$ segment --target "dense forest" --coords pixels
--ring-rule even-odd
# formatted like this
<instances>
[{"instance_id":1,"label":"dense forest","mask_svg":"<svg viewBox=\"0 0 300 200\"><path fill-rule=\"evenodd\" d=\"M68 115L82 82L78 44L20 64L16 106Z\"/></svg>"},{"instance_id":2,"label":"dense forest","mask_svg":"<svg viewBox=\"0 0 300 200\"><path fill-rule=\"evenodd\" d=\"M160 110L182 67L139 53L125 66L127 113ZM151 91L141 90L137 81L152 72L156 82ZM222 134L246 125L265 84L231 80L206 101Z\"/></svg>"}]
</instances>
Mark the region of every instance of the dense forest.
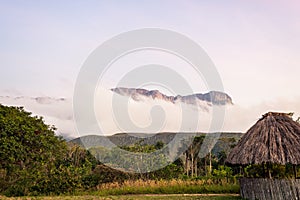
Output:
<instances>
[{"instance_id":1,"label":"dense forest","mask_svg":"<svg viewBox=\"0 0 300 200\"><path fill-rule=\"evenodd\" d=\"M152 171L144 173L132 173L128 171L133 161L128 162L125 156L122 158L115 156L115 161L110 159L112 166L114 162L128 163L128 168L125 173L124 169L117 170L101 163L96 159L100 156L114 157L113 152L111 156L103 149L95 147L88 150L77 144L65 141L63 138L55 135L55 127L50 126L45 124L42 117L37 117L26 111L21 107L9 107L0 105L0 193L9 196L38 195L53 195L66 193L70 194L79 191L92 191L101 189L106 183L117 183L121 184L127 181L142 180L146 181L181 180L208 180L216 184L228 183L236 184L236 178L242 175L257 177L263 174L257 166L248 166L244 167L236 166L225 166L225 160L228 152L223 151L211 152L203 158L198 158L198 154L205 135L195 137L192 144L185 153L174 162L156 171ZM146 144L136 143L118 148L131 152L149 153L163 148L165 144L161 141L158 141L154 144ZM280 172L281 176L286 176L285 172L285 168L290 166L273 166L274 172ZM237 143L236 139L224 139L231 144L231 148ZM156 162L165 162L163 157L158 157Z\"/></svg>"}]
</instances>

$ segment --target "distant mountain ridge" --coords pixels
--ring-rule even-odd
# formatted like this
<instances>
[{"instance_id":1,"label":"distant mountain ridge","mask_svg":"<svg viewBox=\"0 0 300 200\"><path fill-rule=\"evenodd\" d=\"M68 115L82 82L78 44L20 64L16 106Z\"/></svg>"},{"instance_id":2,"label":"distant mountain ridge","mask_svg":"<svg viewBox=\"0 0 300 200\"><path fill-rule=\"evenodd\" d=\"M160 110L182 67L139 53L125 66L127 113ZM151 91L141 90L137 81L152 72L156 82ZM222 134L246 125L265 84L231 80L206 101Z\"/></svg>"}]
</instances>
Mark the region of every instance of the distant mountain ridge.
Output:
<instances>
[{"instance_id":1,"label":"distant mountain ridge","mask_svg":"<svg viewBox=\"0 0 300 200\"><path fill-rule=\"evenodd\" d=\"M93 147L106 146L106 142L105 138L109 139L112 143L118 146L129 146L138 143L142 145L154 145L159 141L167 144L173 140L177 133L171 132L163 132L161 133L155 134L150 137L146 137L142 138L144 136L150 134L136 133L129 133L131 134L124 133L120 133L108 136L90 135L80 137L69 141L69 142L81 145L88 149ZM216 153L225 150L223 151L229 152L230 146L236 143L241 137L244 133L236 132L224 132L220 134L219 132L220 136L214 148L214 153ZM205 135L213 135L219 133L191 133L187 132L185 133L179 133L188 136L186 137L191 137Z\"/></svg>"},{"instance_id":2,"label":"distant mountain ridge","mask_svg":"<svg viewBox=\"0 0 300 200\"><path fill-rule=\"evenodd\" d=\"M49 104L57 102L64 102L68 101L68 99L61 97L63 98L56 98L45 96L32 97L28 96L15 96L17 97L9 96L0 96L0 101L3 100L16 100L14 101L23 100L29 100L34 101L39 104Z\"/></svg>"},{"instance_id":3,"label":"distant mountain ridge","mask_svg":"<svg viewBox=\"0 0 300 200\"><path fill-rule=\"evenodd\" d=\"M134 88L116 87L118 88L113 88L110 90L120 95L125 96L131 97L133 100L138 101L142 101L143 97L155 99L173 103L174 104L178 102L183 103L197 105L198 101L206 102L206 103L214 105L233 105L232 98L227 94L223 92L215 91L211 91L207 93L201 94L203 93L192 94L184 96L179 95L175 96L168 96L162 93L158 90L150 90L139 88Z\"/></svg>"}]
</instances>

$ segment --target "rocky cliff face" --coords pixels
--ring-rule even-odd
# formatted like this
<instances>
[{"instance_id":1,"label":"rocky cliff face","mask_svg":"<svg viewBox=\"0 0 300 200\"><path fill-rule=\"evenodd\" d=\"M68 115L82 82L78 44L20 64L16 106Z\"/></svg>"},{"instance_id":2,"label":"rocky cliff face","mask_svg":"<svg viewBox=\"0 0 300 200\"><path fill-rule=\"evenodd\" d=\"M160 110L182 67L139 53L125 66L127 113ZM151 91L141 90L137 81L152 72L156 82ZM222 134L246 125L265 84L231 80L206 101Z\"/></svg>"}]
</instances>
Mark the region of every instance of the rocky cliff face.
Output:
<instances>
[{"instance_id":1,"label":"rocky cliff face","mask_svg":"<svg viewBox=\"0 0 300 200\"><path fill-rule=\"evenodd\" d=\"M195 104L195 105L199 103L199 101L206 102L213 105L231 105L233 104L232 99L228 94L222 92L214 91L213 91L203 94L200 93L183 96L178 95L176 96L168 96L164 94L157 90L148 90L144 89L128 88L119 87L117 88L113 88L110 90L120 95L125 96L131 97L133 100L137 101L141 101L145 97L154 99L163 100L168 102L175 103L179 102L189 104Z\"/></svg>"}]
</instances>

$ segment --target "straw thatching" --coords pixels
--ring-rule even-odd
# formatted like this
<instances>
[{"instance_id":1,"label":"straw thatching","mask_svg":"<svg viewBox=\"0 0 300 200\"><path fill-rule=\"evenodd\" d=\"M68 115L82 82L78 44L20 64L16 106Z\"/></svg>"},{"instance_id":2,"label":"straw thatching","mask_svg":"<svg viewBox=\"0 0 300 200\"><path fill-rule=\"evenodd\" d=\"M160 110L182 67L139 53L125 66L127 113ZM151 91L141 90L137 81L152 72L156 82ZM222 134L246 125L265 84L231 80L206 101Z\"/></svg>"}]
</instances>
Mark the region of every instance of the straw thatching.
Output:
<instances>
[{"instance_id":1,"label":"straw thatching","mask_svg":"<svg viewBox=\"0 0 300 200\"><path fill-rule=\"evenodd\" d=\"M291 118L290 114L269 112L259 119L255 125L250 128L240 140L237 145L230 153L226 161L227 163L240 165L269 163L280 164L284 165L288 163L295 165L300 165L300 124L296 122Z\"/></svg>"}]
</instances>

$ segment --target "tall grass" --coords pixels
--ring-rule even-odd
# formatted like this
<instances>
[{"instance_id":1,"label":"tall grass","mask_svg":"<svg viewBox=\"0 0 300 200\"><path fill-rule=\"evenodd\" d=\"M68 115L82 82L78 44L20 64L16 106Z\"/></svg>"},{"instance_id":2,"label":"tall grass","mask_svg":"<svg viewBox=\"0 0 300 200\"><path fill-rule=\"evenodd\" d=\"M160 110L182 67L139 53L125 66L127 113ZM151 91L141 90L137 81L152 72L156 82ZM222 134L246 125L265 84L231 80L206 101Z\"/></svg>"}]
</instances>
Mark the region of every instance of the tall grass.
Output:
<instances>
[{"instance_id":1,"label":"tall grass","mask_svg":"<svg viewBox=\"0 0 300 200\"><path fill-rule=\"evenodd\" d=\"M216 193L239 193L239 186L236 184L230 184L226 183L218 184L213 183L213 181L209 179L205 180L178 180L175 179L171 180L129 180L122 183L118 183L118 182L102 184L97 187L97 191L95 191L95 194L100 195L115 195L136 194L187 194Z\"/></svg>"}]
</instances>

